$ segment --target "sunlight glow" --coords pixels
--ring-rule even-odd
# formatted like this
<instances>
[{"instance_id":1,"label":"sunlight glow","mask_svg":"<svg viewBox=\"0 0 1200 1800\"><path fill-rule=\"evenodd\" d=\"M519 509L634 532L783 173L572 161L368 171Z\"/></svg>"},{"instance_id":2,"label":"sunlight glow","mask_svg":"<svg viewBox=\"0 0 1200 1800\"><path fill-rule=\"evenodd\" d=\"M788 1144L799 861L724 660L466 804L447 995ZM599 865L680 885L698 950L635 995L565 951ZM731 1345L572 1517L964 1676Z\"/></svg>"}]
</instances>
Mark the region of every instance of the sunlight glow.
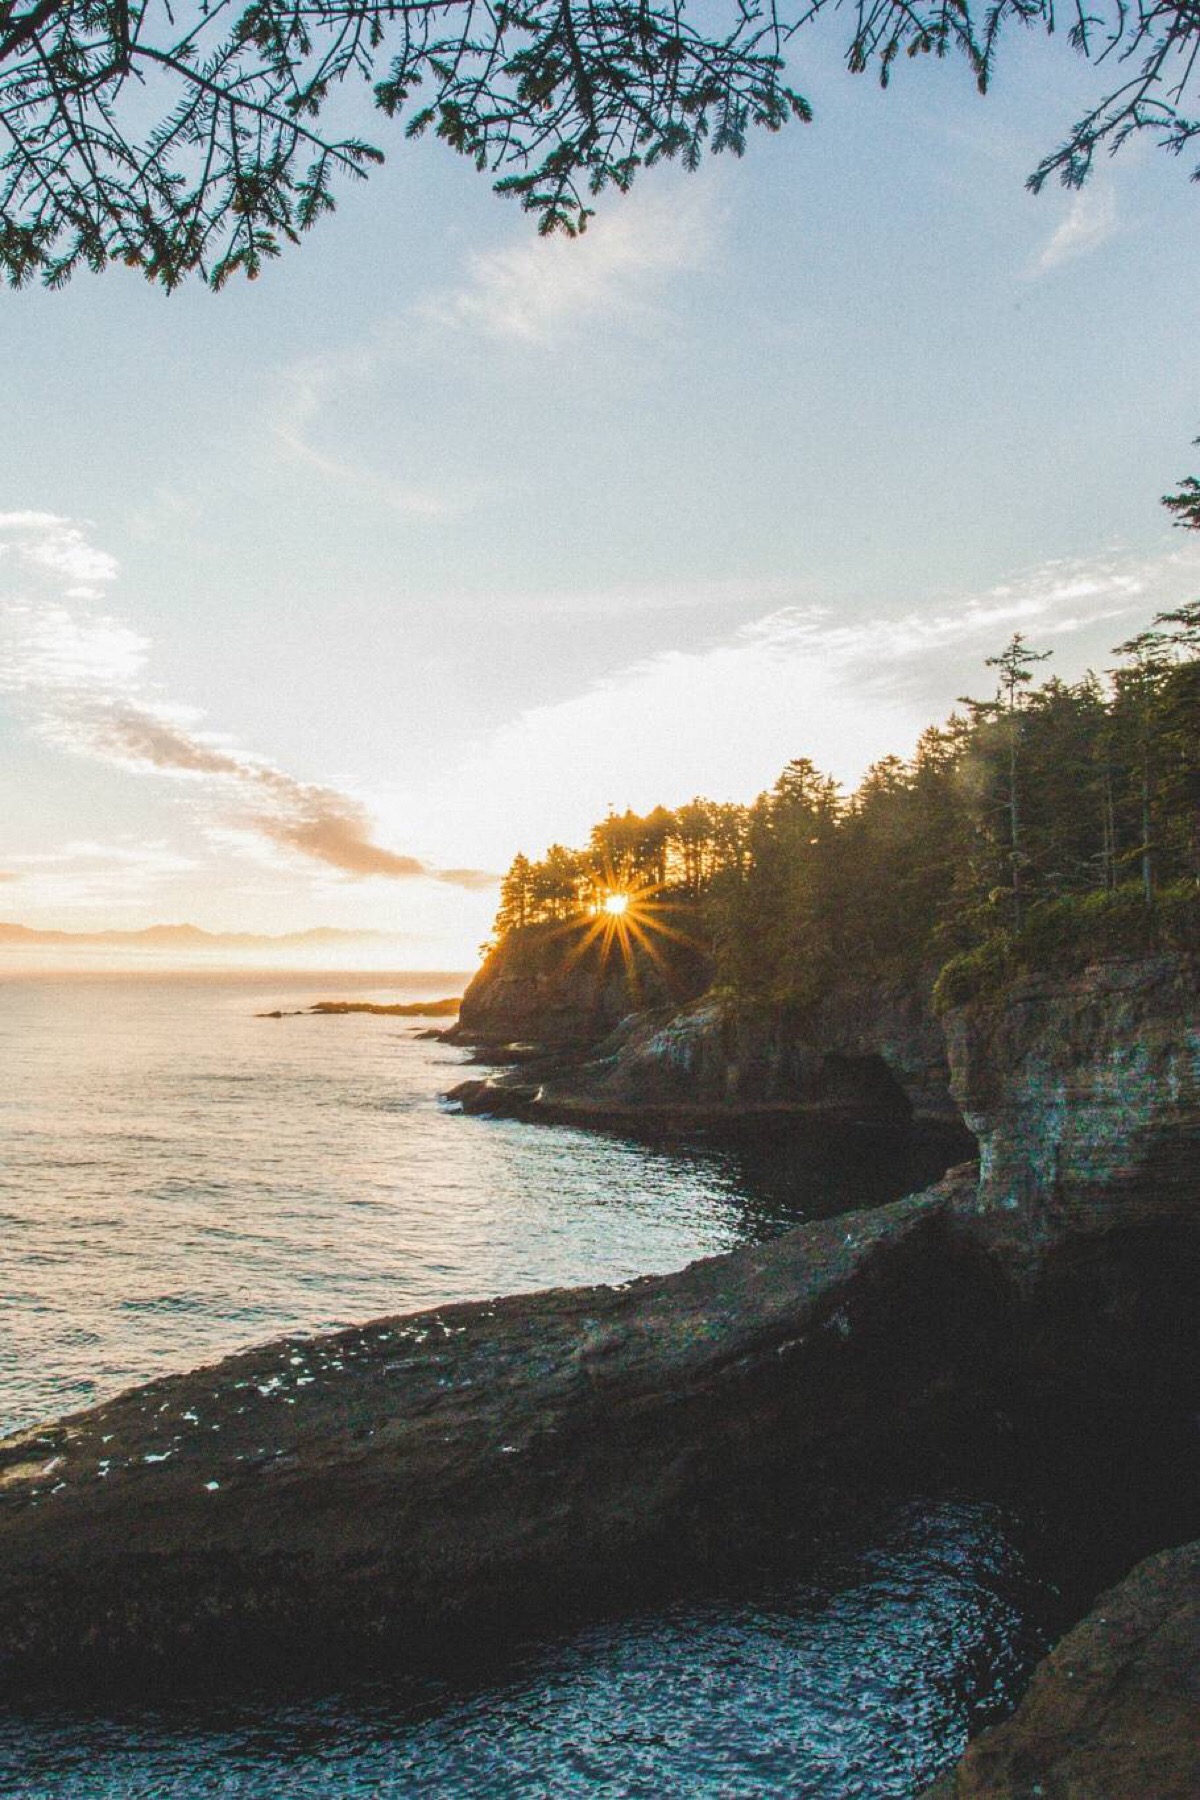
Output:
<instances>
[{"instance_id":1,"label":"sunlight glow","mask_svg":"<svg viewBox=\"0 0 1200 1800\"><path fill-rule=\"evenodd\" d=\"M634 1004L639 1004L640 980L637 952L666 976L669 968L662 953L667 939L691 945L690 934L667 922L664 913L669 910L660 900L661 884L648 882L622 886L614 885L629 878L625 870L606 870L589 905L590 920L580 932L581 919L577 914L558 928L577 937L567 954L568 967L577 964L592 951L603 969L614 955L621 958Z\"/></svg>"}]
</instances>

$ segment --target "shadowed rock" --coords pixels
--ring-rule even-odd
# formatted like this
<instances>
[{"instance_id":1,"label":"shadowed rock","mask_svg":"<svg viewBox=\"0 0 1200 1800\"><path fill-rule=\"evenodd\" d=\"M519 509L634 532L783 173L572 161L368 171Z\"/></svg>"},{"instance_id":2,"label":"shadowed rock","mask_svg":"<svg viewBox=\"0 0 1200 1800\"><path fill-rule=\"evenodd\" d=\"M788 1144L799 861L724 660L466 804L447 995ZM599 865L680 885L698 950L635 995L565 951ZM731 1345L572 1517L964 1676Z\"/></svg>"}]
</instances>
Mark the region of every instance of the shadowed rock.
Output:
<instances>
[{"instance_id":1,"label":"shadowed rock","mask_svg":"<svg viewBox=\"0 0 1200 1800\"><path fill-rule=\"evenodd\" d=\"M1051 1800L1193 1800L1200 1791L1200 1542L1152 1556L1098 1601L1092 1612L1064 1638L1036 1672L1029 1693L1011 1720L979 1736L958 1765L930 1790L925 1800L1016 1800L1036 1796Z\"/></svg>"},{"instance_id":2,"label":"shadowed rock","mask_svg":"<svg viewBox=\"0 0 1200 1800\"><path fill-rule=\"evenodd\" d=\"M792 1526L816 1524L875 1474L922 1461L930 1432L956 1405L956 1337L964 1322L948 1291L946 1213L962 1177L925 1196L814 1226L667 1277L446 1308L315 1339L283 1340L191 1374L158 1381L103 1406L0 1445L0 1665L8 1676L172 1658L178 1669L202 1657L330 1655L376 1641L415 1657L440 1633L563 1618L646 1591L691 1569L748 1556L779 1530L782 1504Z\"/></svg>"},{"instance_id":3,"label":"shadowed rock","mask_svg":"<svg viewBox=\"0 0 1200 1800\"><path fill-rule=\"evenodd\" d=\"M984 1147L983 1179L959 1169L927 1193L869 1212L849 1213L666 1277L447 1308L310 1340L285 1340L133 1391L108 1404L0 1445L0 1672L7 1681L251 1659L327 1663L374 1647L421 1660L438 1639L564 1620L666 1589L698 1572L754 1564L787 1535L803 1539L875 1487L1032 1457L1086 1510L1129 1488L1124 1471L1144 1440L1147 1494L1168 1454L1183 1502L1195 1494L1199 1217L1196 1201L1197 1046L1194 966L1164 958L1019 990L1010 1008L979 1004L951 1017L948 1036L956 1089Z\"/></svg>"}]
</instances>

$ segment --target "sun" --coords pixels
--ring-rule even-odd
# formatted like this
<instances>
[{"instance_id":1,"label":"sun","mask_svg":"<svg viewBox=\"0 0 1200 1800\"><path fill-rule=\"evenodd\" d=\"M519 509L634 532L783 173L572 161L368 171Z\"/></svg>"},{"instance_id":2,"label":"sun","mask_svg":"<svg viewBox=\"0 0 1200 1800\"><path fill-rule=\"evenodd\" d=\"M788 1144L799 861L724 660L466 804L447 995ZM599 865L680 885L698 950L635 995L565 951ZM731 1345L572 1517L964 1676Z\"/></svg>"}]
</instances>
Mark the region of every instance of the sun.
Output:
<instances>
[{"instance_id":1,"label":"sun","mask_svg":"<svg viewBox=\"0 0 1200 1800\"><path fill-rule=\"evenodd\" d=\"M636 996L642 982L639 960L655 965L669 982L669 972L662 953L668 939L691 945L691 935L667 920L669 905L659 897L666 892L665 884L631 879L627 870L605 868L598 876L587 906L590 917L569 952L569 961L573 964L595 950L601 978L616 954L624 965L630 993ZM559 928L574 933L584 921L577 914Z\"/></svg>"}]
</instances>

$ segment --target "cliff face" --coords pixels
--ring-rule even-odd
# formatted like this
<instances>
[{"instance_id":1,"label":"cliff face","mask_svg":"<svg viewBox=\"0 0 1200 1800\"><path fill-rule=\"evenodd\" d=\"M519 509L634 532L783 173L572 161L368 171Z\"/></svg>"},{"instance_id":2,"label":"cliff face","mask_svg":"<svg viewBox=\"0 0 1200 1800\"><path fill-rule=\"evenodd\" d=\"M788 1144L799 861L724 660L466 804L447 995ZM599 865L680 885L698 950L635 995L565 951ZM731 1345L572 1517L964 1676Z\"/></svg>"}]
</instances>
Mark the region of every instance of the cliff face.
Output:
<instances>
[{"instance_id":1,"label":"cliff face","mask_svg":"<svg viewBox=\"0 0 1200 1800\"><path fill-rule=\"evenodd\" d=\"M847 981L803 1014L787 1007L729 1003L711 994L687 1004L647 1005L648 987L640 989L636 1010L625 977L614 974L598 988L593 973L561 969L561 952L544 941L533 948L544 967L502 954L476 978L464 999L458 1036L468 1041L500 1045L514 1038L591 1052L583 1065L552 1072L540 1083L467 1084L456 1095L469 1110L507 1110L526 1117L602 1117L611 1113L786 1108L888 1126L917 1122L958 1123L941 1032L925 990L915 991ZM599 1030L616 1012L621 1021L603 1037Z\"/></svg>"},{"instance_id":2,"label":"cliff face","mask_svg":"<svg viewBox=\"0 0 1200 1800\"><path fill-rule=\"evenodd\" d=\"M711 995L668 1018L654 1017L632 1021L598 1049L592 1084L598 1096L646 1104L692 1101L711 1106L790 1103L856 1111L880 1123L902 1123L913 1117L951 1122L959 1117L949 1090L949 1072L940 1030L924 993L846 982L804 1014L783 1008L726 1005Z\"/></svg>"},{"instance_id":3,"label":"cliff face","mask_svg":"<svg viewBox=\"0 0 1200 1800\"><path fill-rule=\"evenodd\" d=\"M1012 1719L978 1737L956 1768L937 1783L925 1800L1016 1800L1022 1796L1060 1796L1064 1800L1122 1800L1139 1795L1151 1800L1193 1800L1200 1791L1200 1667L1200 1542L1150 1557L1098 1602L1092 1613L1063 1639L1038 1670L1029 1693Z\"/></svg>"},{"instance_id":4,"label":"cliff face","mask_svg":"<svg viewBox=\"0 0 1200 1800\"><path fill-rule=\"evenodd\" d=\"M980 1147L979 1209L1019 1213L1023 1227L1040 1240L1064 1232L1088 1232L1170 1219L1195 1208L1200 1137L1200 961L1175 955L1097 964L1074 976L1030 978L1005 994L1002 1003L981 1001L953 1012L943 1021L956 1099Z\"/></svg>"},{"instance_id":5,"label":"cliff face","mask_svg":"<svg viewBox=\"0 0 1200 1800\"><path fill-rule=\"evenodd\" d=\"M1195 959L1166 956L1099 963L1074 976L1029 978L998 1001L980 1000L944 1019L955 1095L979 1143L981 1163L972 1230L1003 1265L1014 1294L1023 1361L1031 1382L1050 1392L1089 1385L1111 1392L1165 1420L1194 1405L1200 1358L1196 1297L1200 1284L1200 1012Z\"/></svg>"},{"instance_id":6,"label":"cliff face","mask_svg":"<svg viewBox=\"0 0 1200 1800\"><path fill-rule=\"evenodd\" d=\"M645 1008L682 1005L703 991L711 978L711 968L701 951L675 939L653 958L632 943L628 960L618 954L603 955L597 941L588 942L588 926L573 924L531 926L512 932L500 947L491 951L463 995L456 1038L496 1049L515 1043L532 1043L552 1049L575 1049L593 1045L630 1013Z\"/></svg>"}]
</instances>

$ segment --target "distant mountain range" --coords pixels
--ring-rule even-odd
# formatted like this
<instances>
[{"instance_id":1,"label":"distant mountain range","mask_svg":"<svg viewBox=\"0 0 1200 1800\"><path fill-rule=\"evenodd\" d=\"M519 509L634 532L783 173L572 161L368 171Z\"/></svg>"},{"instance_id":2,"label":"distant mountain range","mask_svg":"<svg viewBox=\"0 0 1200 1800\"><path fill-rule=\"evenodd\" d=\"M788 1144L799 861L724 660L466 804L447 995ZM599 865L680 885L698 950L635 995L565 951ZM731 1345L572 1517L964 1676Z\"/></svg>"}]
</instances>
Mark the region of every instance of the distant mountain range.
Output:
<instances>
[{"instance_id":1,"label":"distant mountain range","mask_svg":"<svg viewBox=\"0 0 1200 1800\"><path fill-rule=\"evenodd\" d=\"M114 948L180 950L282 948L390 941L391 934L377 931L318 927L288 934L213 933L191 924L157 925L135 930L109 930L89 932L41 930L14 923L0 922L0 948L34 948L42 946L108 946Z\"/></svg>"}]
</instances>

